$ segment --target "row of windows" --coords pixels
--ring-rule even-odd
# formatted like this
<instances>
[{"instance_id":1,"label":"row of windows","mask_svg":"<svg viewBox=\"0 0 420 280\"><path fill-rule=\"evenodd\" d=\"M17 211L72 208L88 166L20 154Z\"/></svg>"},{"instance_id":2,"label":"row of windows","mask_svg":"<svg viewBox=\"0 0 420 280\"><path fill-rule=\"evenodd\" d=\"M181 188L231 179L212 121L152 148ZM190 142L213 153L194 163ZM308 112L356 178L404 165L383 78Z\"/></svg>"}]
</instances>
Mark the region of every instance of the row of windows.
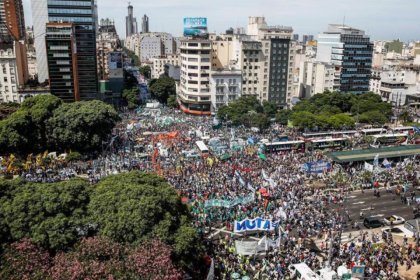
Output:
<instances>
[{"instance_id":1,"label":"row of windows","mask_svg":"<svg viewBox=\"0 0 420 280\"><path fill-rule=\"evenodd\" d=\"M91 15L93 14L91 9L76 9L58 8L49 8L48 10L49 14L82 14Z\"/></svg>"},{"instance_id":2,"label":"row of windows","mask_svg":"<svg viewBox=\"0 0 420 280\"><path fill-rule=\"evenodd\" d=\"M68 22L72 22L79 23L77 22L89 23L87 22L93 23L93 17L72 17L62 16L58 17L54 16L51 16L50 18L49 16L49 20L53 22L62 22L60 21Z\"/></svg>"},{"instance_id":3,"label":"row of windows","mask_svg":"<svg viewBox=\"0 0 420 280\"><path fill-rule=\"evenodd\" d=\"M92 1L68 1L52 0L48 0L48 5L54 5L71 6L92 6Z\"/></svg>"}]
</instances>

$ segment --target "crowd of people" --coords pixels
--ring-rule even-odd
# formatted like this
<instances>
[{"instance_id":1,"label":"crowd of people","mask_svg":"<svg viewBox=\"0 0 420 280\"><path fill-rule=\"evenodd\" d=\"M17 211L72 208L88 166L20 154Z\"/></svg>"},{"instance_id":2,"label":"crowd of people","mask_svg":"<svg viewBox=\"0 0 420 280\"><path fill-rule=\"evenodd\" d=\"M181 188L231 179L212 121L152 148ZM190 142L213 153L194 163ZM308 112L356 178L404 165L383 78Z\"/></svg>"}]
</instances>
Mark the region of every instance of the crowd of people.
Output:
<instances>
[{"instance_id":1,"label":"crowd of people","mask_svg":"<svg viewBox=\"0 0 420 280\"><path fill-rule=\"evenodd\" d=\"M407 244L400 245L392 240L392 235L384 236L385 243L373 242L365 233L360 235L360 239L342 245L339 239L346 217L343 208L334 208L330 205L342 205L350 190L382 186L390 188L396 185L402 187L404 194L406 185L419 186L420 159L410 159L394 164L392 168L366 175L363 164L340 166L333 163L322 152L300 153L296 151L288 151L281 153L266 153L263 158L259 154L258 141L247 142L248 138L273 140L280 135L288 135L290 141L300 136L296 130L274 125L263 133L243 127L231 128L222 126L215 130L213 120L209 117L193 117L168 109L153 109L146 113L127 114L114 130L111 140L100 157L82 164L76 162L54 170L41 170L30 173L23 173L22 177L29 181L46 182L68 179L75 176L86 176L94 184L107 175L136 170L155 172L165 177L181 196L183 202L189 204L195 226L205 243L209 256L213 259L216 279L291 279L290 265L304 262L314 271L323 268L328 264L334 270L343 265L349 269L356 265L366 265L365 276L369 279L399 279L398 267L404 265L409 269L420 262L419 247ZM238 234L233 231L235 221L258 218L278 222L276 231ZM219 145L226 147L223 154L230 154L225 159L211 154L204 158L198 153L187 153L196 149L195 142L203 139L209 143L214 138ZM256 238L273 241L263 251L248 255L239 255L235 247L236 241L252 240ZM315 174L307 173L302 167L306 162L329 161L331 169ZM229 144L235 139L242 139L245 144L238 149L232 150ZM321 249L314 244L314 239L323 239ZM337 191L325 192L324 187L333 187ZM413 197L413 204L417 203Z\"/></svg>"}]
</instances>

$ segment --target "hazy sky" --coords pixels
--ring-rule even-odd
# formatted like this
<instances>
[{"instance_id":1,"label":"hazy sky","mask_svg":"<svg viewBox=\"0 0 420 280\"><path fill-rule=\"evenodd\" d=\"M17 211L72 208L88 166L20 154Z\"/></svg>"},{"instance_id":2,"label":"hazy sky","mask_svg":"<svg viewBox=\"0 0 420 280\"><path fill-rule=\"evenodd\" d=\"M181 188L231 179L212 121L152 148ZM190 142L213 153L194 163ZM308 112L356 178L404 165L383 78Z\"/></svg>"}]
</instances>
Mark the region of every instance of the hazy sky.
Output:
<instances>
[{"instance_id":1,"label":"hazy sky","mask_svg":"<svg viewBox=\"0 0 420 280\"><path fill-rule=\"evenodd\" d=\"M329 23L342 23L344 18L346 24L366 31L375 40L400 38L404 41L411 40L420 40L420 0L414 0L276 0L145 0L139 1L131 0L140 30L142 14L147 14L150 19L150 31L165 31L177 36L182 35L182 18L187 17L208 17L209 32L222 32L231 27L246 27L248 16L265 16L268 25L281 25L292 26L295 34L311 34L316 35L323 32ZM99 18L104 18L108 17L115 20L120 38L125 38L125 17L127 13L128 1L114 0L98 0ZM32 25L31 0L23 0L25 11L26 25Z\"/></svg>"}]
</instances>

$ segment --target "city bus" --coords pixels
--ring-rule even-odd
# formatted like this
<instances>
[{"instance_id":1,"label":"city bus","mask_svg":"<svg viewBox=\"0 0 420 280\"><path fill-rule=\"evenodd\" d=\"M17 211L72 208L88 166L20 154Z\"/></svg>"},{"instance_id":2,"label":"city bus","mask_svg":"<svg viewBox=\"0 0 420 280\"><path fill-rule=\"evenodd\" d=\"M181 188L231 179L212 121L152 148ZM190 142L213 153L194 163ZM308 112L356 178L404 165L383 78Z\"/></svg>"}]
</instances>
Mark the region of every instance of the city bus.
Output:
<instances>
[{"instance_id":1,"label":"city bus","mask_svg":"<svg viewBox=\"0 0 420 280\"><path fill-rule=\"evenodd\" d=\"M275 152L290 151L305 152L305 142L303 141L287 141L283 142L262 143L263 149L263 151L268 153Z\"/></svg>"},{"instance_id":2,"label":"city bus","mask_svg":"<svg viewBox=\"0 0 420 280\"><path fill-rule=\"evenodd\" d=\"M308 133L303 133L302 135L305 140L320 139L334 138L351 137L355 136L358 132L355 130L348 130L346 131L336 131L328 132Z\"/></svg>"},{"instance_id":3,"label":"city bus","mask_svg":"<svg viewBox=\"0 0 420 280\"><path fill-rule=\"evenodd\" d=\"M303 133L302 135L305 140L315 139L319 139L328 138L333 136L333 133L331 132L319 132L315 133Z\"/></svg>"},{"instance_id":4,"label":"city bus","mask_svg":"<svg viewBox=\"0 0 420 280\"><path fill-rule=\"evenodd\" d=\"M406 134L410 135L414 134L415 130L414 127L408 126L404 126L400 127L391 128L391 131L394 133L408 133Z\"/></svg>"},{"instance_id":5,"label":"city bus","mask_svg":"<svg viewBox=\"0 0 420 280\"><path fill-rule=\"evenodd\" d=\"M359 133L355 130L349 130L347 131L336 131L331 134L333 134L333 138L338 138L349 137L353 137Z\"/></svg>"},{"instance_id":6,"label":"city bus","mask_svg":"<svg viewBox=\"0 0 420 280\"><path fill-rule=\"evenodd\" d=\"M198 148L200 152L203 156L207 156L209 154L209 150L208 148L203 141L196 141L196 145Z\"/></svg>"},{"instance_id":7,"label":"city bus","mask_svg":"<svg viewBox=\"0 0 420 280\"><path fill-rule=\"evenodd\" d=\"M338 149L343 148L347 146L349 146L350 143L348 139L344 138L333 138L329 139L317 139L311 140L309 146L310 150L314 150L331 149Z\"/></svg>"},{"instance_id":8,"label":"city bus","mask_svg":"<svg viewBox=\"0 0 420 280\"><path fill-rule=\"evenodd\" d=\"M362 135L367 136L372 135L376 135L384 133L388 132L387 131L387 130L383 128L371 128L369 129L365 129L361 130L362 134Z\"/></svg>"},{"instance_id":9,"label":"city bus","mask_svg":"<svg viewBox=\"0 0 420 280\"><path fill-rule=\"evenodd\" d=\"M406 145L408 141L408 134L404 133L395 133L393 134L387 134L373 135L374 140L373 145L373 146L377 146L379 145L384 146L402 144L402 145Z\"/></svg>"}]
</instances>

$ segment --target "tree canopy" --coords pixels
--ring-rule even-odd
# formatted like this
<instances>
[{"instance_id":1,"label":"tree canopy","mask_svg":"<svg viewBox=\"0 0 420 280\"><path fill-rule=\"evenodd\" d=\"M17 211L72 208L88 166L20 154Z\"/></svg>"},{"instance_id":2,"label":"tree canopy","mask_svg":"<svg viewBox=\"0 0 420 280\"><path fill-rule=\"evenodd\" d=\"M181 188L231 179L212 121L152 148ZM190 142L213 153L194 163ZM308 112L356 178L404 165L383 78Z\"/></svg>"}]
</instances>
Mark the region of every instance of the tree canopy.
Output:
<instances>
[{"instance_id":1,"label":"tree canopy","mask_svg":"<svg viewBox=\"0 0 420 280\"><path fill-rule=\"evenodd\" d=\"M24 101L19 109L8 117L0 122L0 154L13 153L24 155L30 153L42 152L46 150L66 151L64 150L94 151L100 148L102 141L106 140L113 127L119 118L117 112L110 106L100 101L87 101L63 104L62 100L52 95L42 95L29 98Z\"/></svg>"},{"instance_id":2,"label":"tree canopy","mask_svg":"<svg viewBox=\"0 0 420 280\"><path fill-rule=\"evenodd\" d=\"M391 104L382 101L380 96L373 93L358 94L334 92L326 92L321 94L317 94L310 98L301 101L293 107L293 113L289 116L295 126L301 129L333 129L350 128L354 127L356 122L369 124L382 125L386 123L392 114L392 108Z\"/></svg>"},{"instance_id":3,"label":"tree canopy","mask_svg":"<svg viewBox=\"0 0 420 280\"><path fill-rule=\"evenodd\" d=\"M130 89L124 89L122 95L122 96L125 100L127 102L127 106L129 110L134 109L138 107L140 105L139 90L137 87L134 87Z\"/></svg>"},{"instance_id":4,"label":"tree canopy","mask_svg":"<svg viewBox=\"0 0 420 280\"><path fill-rule=\"evenodd\" d=\"M169 97L173 95L176 95L176 89L175 80L171 78L166 76L163 76L156 80L152 80L149 85L151 93L161 102L166 104Z\"/></svg>"},{"instance_id":5,"label":"tree canopy","mask_svg":"<svg viewBox=\"0 0 420 280\"><path fill-rule=\"evenodd\" d=\"M192 227L190 215L186 205L182 204L174 188L158 175L138 172L132 172L106 177L99 183L92 186L86 180L78 179L57 183L43 184L26 182L20 179L16 180L0 179L0 241L6 250L0 252L0 279L70 279L69 275L75 273L77 279L109 279L109 275L117 279L181 279L181 269L197 273L200 269L202 250L196 230Z\"/></svg>"},{"instance_id":6,"label":"tree canopy","mask_svg":"<svg viewBox=\"0 0 420 280\"><path fill-rule=\"evenodd\" d=\"M263 102L263 104L260 103L256 96L250 95L252 96L243 96L232 102L227 105L220 107L217 114L220 119L226 121L231 121L235 125L244 125L248 127L257 127L261 129L264 129L268 127L271 117L274 117L277 111L276 105L269 102Z\"/></svg>"}]
</instances>

